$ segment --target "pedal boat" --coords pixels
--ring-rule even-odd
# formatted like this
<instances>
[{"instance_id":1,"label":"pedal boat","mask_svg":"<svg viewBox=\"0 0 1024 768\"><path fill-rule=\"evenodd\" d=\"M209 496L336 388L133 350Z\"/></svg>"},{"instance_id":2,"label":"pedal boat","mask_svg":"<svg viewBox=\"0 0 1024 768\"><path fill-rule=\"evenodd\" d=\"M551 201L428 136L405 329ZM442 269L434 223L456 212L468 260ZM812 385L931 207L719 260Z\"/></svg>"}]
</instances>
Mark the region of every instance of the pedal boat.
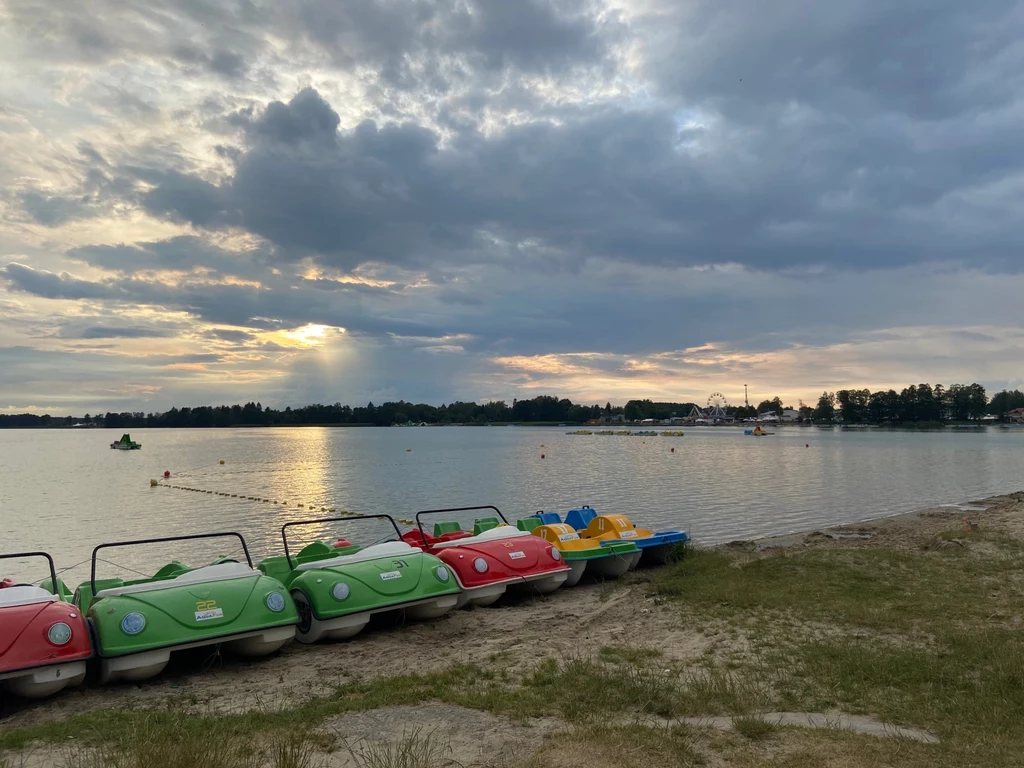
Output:
<instances>
[{"instance_id":1,"label":"pedal boat","mask_svg":"<svg viewBox=\"0 0 1024 768\"><path fill-rule=\"evenodd\" d=\"M127 450L138 450L142 448L141 444L131 440L130 435L126 433L117 441L115 441L110 444L110 449Z\"/></svg>"},{"instance_id":2,"label":"pedal boat","mask_svg":"<svg viewBox=\"0 0 1024 768\"><path fill-rule=\"evenodd\" d=\"M567 581L570 569L563 560L561 552L548 541L512 526L495 506L470 507L420 511L415 518L417 529L402 536L406 542L440 558L454 574L462 591L457 608L469 605L481 607L494 604L509 588L527 590L543 594L550 593ZM472 532L463 531L458 522L436 522L432 535L424 529L423 517L478 510L490 510L495 516L476 519Z\"/></svg>"},{"instance_id":3,"label":"pedal boat","mask_svg":"<svg viewBox=\"0 0 1024 768\"><path fill-rule=\"evenodd\" d=\"M303 643L350 638L359 633L376 613L403 610L410 619L423 620L438 618L455 608L459 600L460 587L452 572L440 559L402 540L401 532L392 517L385 515L369 515L326 518L285 523L281 531L285 554L262 561L258 567L260 571L279 580L290 592L298 611L299 621L296 638ZM295 553L289 548L288 531L296 527L320 525L343 521L348 524L361 520L387 520L395 532L392 539L363 548L352 544L348 539L338 539L333 545L321 541L312 543Z\"/></svg>"},{"instance_id":4,"label":"pedal boat","mask_svg":"<svg viewBox=\"0 0 1024 768\"><path fill-rule=\"evenodd\" d=\"M618 578L635 566L639 559L640 552L635 543L626 541L610 542L604 547L599 541L582 538L577 531L562 522L556 513L539 512L534 515L517 521L517 527L547 541L560 551L562 558L571 569L564 586L575 586L586 572L601 578Z\"/></svg>"},{"instance_id":5,"label":"pedal boat","mask_svg":"<svg viewBox=\"0 0 1024 768\"><path fill-rule=\"evenodd\" d=\"M598 515L594 509L586 505L581 508L568 511L564 523L578 531L583 539L599 541L602 546L609 546L618 541L629 541L635 544L640 552L639 565L646 566L663 564L674 545L689 541L688 533L680 531L654 531L636 527L626 515Z\"/></svg>"},{"instance_id":6,"label":"pedal boat","mask_svg":"<svg viewBox=\"0 0 1024 768\"><path fill-rule=\"evenodd\" d=\"M86 615L93 632L94 646L99 658L100 683L144 680L158 675L167 664L173 651L216 645L243 656L259 657L271 654L293 639L299 618L290 594L279 581L254 569L244 538L238 533L226 532L99 544L92 552L91 580L80 585L75 593L75 603ZM246 563L223 557L204 567L192 568L176 560L165 566L149 578L127 581L118 578L96 579L96 569L99 551L110 548L214 538L235 537L240 541Z\"/></svg>"},{"instance_id":7,"label":"pedal boat","mask_svg":"<svg viewBox=\"0 0 1024 768\"><path fill-rule=\"evenodd\" d=\"M0 690L26 698L39 699L53 695L66 687L78 685L85 679L87 668L86 662L92 655L88 628L80 610L51 588L58 583L53 558L43 551L0 555L0 559L46 558L51 578L41 586L16 582L8 577L0 581Z\"/></svg>"}]
</instances>

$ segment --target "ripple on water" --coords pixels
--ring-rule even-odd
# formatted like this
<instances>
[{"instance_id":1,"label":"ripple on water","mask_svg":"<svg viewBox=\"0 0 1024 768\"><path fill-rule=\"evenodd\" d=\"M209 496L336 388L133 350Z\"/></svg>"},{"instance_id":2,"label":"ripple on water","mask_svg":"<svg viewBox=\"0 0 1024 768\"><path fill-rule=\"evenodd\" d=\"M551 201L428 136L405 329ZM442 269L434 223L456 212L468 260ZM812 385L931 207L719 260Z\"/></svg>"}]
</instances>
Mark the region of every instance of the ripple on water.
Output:
<instances>
[{"instance_id":1,"label":"ripple on water","mask_svg":"<svg viewBox=\"0 0 1024 768\"><path fill-rule=\"evenodd\" d=\"M49 549L64 566L87 559L95 542L221 530L238 530L247 536L255 559L278 552L280 527L285 521L320 515L321 506L406 517L424 508L495 504L512 520L540 509L560 512L587 503L601 512L624 512L639 524L661 529L684 528L700 541L710 543L837 524L1018 490L1024 435L996 429L942 433L842 432L791 428L765 439L750 439L737 429L687 428L685 437L569 436L559 429L519 428L132 430L145 449L137 452L112 451L106 446L121 433L107 430L0 430L0 532L3 550ZM146 572L178 552L111 552L111 559ZM224 493L228 496L149 486L166 469L172 472L171 484ZM247 496L288 503L276 504L250 500ZM71 579L87 575L77 568Z\"/></svg>"}]
</instances>

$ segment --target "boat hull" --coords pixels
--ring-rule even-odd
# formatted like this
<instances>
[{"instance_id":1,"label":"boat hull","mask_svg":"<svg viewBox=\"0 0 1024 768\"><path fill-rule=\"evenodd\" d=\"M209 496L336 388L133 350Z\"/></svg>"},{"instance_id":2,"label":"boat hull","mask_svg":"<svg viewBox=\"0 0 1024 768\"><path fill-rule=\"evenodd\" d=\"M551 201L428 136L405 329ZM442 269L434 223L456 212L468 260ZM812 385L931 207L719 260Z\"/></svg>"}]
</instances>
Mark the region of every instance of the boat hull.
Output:
<instances>
[{"instance_id":1,"label":"boat hull","mask_svg":"<svg viewBox=\"0 0 1024 768\"><path fill-rule=\"evenodd\" d=\"M213 645L223 645L228 650L243 656L256 658L268 655L280 649L295 637L295 629L293 625L268 629L170 646L112 658L100 658L100 682L104 684L118 682L137 682L155 677L165 668L174 652Z\"/></svg>"},{"instance_id":2,"label":"boat hull","mask_svg":"<svg viewBox=\"0 0 1024 768\"><path fill-rule=\"evenodd\" d=\"M87 670L85 661L53 664L26 670L18 670L0 674L0 689L28 699L42 699L53 695L67 687L77 686L83 682Z\"/></svg>"}]
</instances>

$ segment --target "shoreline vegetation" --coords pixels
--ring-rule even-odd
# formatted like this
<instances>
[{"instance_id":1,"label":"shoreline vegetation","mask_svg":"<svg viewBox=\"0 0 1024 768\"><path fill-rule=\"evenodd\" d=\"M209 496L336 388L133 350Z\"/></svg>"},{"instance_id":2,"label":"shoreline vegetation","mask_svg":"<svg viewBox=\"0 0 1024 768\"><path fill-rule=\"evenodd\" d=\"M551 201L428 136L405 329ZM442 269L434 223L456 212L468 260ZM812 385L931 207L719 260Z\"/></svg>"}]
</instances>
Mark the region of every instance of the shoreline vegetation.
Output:
<instances>
[{"instance_id":1,"label":"shoreline vegetation","mask_svg":"<svg viewBox=\"0 0 1024 768\"><path fill-rule=\"evenodd\" d=\"M185 656L160 679L137 686L87 687L39 704L8 701L0 715L0 767L189 768L467 768L649 768L726 765L754 768L864 767L898 763L904 768L1017 765L1024 748L1024 615L1024 492L844 526L680 552L670 564L616 582L592 583L499 607L462 611L427 624L383 623L352 641L284 651L260 663Z\"/></svg>"},{"instance_id":2,"label":"shoreline vegetation","mask_svg":"<svg viewBox=\"0 0 1024 768\"><path fill-rule=\"evenodd\" d=\"M1015 410L1024 411L1024 392L1004 390L988 398L984 387L976 384L912 385L900 391L841 390L822 393L816 408L799 403L799 408L786 407L778 396L754 406L720 406L720 411L711 411L711 404L655 402L648 399L628 401L624 406L575 404L569 399L543 395L527 400L449 403L438 406L401 401L361 406L313 404L297 408L274 409L253 401L244 404L174 408L162 413L128 412L75 416L52 416L48 414L0 414L0 428L64 428L93 426L118 429L286 426L355 426L474 425L573 426L624 423L634 424L649 420L687 425L699 418L736 421L766 416L791 419L790 423L824 425L832 424L930 428L952 424L981 424L983 419L999 422L1013 420Z\"/></svg>"}]
</instances>

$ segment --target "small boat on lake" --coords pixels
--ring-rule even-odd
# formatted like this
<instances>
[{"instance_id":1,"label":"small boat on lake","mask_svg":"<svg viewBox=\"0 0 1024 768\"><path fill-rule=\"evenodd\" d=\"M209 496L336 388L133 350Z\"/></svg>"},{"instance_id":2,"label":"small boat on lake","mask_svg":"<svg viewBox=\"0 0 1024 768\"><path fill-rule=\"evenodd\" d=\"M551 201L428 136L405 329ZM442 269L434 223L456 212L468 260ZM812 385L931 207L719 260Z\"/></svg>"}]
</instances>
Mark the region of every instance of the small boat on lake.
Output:
<instances>
[{"instance_id":1,"label":"small boat on lake","mask_svg":"<svg viewBox=\"0 0 1024 768\"><path fill-rule=\"evenodd\" d=\"M119 441L115 441L110 444L110 449L125 450L137 450L142 448L141 443L136 442L131 439L129 433L124 433Z\"/></svg>"}]
</instances>

